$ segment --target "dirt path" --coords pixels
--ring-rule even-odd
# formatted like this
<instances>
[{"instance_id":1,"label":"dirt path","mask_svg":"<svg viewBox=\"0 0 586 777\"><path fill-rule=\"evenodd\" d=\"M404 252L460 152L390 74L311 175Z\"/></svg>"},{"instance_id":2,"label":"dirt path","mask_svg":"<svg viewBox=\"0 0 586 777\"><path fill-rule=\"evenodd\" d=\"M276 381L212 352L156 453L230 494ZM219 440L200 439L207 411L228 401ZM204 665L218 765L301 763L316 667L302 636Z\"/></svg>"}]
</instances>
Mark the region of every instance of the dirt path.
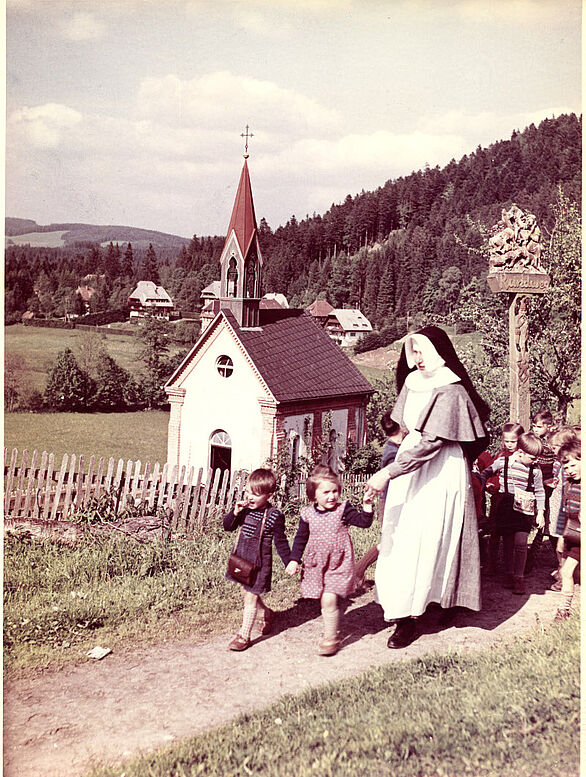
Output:
<instances>
[{"instance_id":1,"label":"dirt path","mask_svg":"<svg viewBox=\"0 0 586 777\"><path fill-rule=\"evenodd\" d=\"M421 626L423 634L405 650L390 650L386 647L387 629L371 592L351 600L342 621L343 649L333 658L320 658L314 654L321 628L317 603L302 600L279 617L273 636L259 638L250 649L237 655L225 649L231 634L204 643L188 642L163 644L154 648L110 655L100 661L88 661L73 668L5 683L4 717L4 773L6 777L71 777L82 774L92 765L112 763L162 747L227 722L239 714L265 706L287 693L297 693L307 688L360 673L368 668L437 651L463 651L479 649L552 620L560 596L548 590L551 579L545 569L536 569L529 578L527 596L514 596L491 578L484 579L482 613L459 613L448 627L440 626L437 614L427 614ZM242 669L250 679L251 693L243 701L240 684L235 682L235 669Z\"/></svg>"}]
</instances>

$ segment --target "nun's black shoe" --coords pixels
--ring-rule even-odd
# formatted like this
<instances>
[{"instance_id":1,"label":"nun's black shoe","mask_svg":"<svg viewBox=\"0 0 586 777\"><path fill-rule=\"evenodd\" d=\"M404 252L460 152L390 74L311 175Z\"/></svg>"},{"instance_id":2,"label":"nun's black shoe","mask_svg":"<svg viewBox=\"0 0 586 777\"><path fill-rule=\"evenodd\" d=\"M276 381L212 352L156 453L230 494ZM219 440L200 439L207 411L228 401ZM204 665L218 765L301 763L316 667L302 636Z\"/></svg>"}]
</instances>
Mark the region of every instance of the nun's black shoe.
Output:
<instances>
[{"instance_id":1,"label":"nun's black shoe","mask_svg":"<svg viewBox=\"0 0 586 777\"><path fill-rule=\"evenodd\" d=\"M415 639L417 635L416 621L412 618L406 618L398 621L395 630L389 638L387 643L387 647L397 649L404 648L411 644Z\"/></svg>"}]
</instances>

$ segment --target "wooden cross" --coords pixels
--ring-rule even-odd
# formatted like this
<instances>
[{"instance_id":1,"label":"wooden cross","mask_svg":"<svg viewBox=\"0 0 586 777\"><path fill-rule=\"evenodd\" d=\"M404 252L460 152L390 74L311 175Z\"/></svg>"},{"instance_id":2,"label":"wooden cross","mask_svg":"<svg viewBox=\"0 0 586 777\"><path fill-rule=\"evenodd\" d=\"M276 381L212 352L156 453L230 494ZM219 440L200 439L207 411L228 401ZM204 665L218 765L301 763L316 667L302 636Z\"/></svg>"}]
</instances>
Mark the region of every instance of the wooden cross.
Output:
<instances>
[{"instance_id":1,"label":"wooden cross","mask_svg":"<svg viewBox=\"0 0 586 777\"><path fill-rule=\"evenodd\" d=\"M245 133L241 133L241 137L242 137L246 138L245 143L245 155L247 158L248 154L248 142L249 138L254 137L253 133L249 132L249 127L247 123L245 130Z\"/></svg>"}]
</instances>

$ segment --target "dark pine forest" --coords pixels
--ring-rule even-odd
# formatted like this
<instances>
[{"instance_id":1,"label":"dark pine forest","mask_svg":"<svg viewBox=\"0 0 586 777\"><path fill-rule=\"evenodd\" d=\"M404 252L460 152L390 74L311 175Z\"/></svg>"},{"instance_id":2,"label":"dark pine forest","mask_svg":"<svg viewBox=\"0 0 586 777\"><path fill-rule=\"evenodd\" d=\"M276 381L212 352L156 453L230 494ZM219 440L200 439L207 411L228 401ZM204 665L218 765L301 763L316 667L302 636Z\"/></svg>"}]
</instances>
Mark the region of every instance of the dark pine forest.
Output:
<instances>
[{"instance_id":1,"label":"dark pine forest","mask_svg":"<svg viewBox=\"0 0 586 777\"><path fill-rule=\"evenodd\" d=\"M546 241L554 220L552 209L560 186L565 196L578 204L581 200L581 119L571 113L513 133L510 139L493 143L443 167L427 168L387 182L376 190L346 197L343 203L333 204L324 215L315 214L298 221L295 216L273 231L264 218L259 221L260 242L265 264L265 290L284 293L292 306L305 307L320 295L336 307L359 307L378 330L404 329L404 318L418 315L447 316L457 311L459 294L472 280L486 275L487 263L480 226L490 227L500 220L501 210L514 203L536 215ZM9 246L6 251L5 282L5 323L17 322L27 309L48 318L84 310L76 288L90 281L97 289L90 304L93 312L121 308L137 280L146 279L162 283L182 311L196 311L201 307L200 290L217 278L223 236L197 237L183 241L159 239L155 232L149 247L111 237L71 242L60 248Z\"/></svg>"}]
</instances>

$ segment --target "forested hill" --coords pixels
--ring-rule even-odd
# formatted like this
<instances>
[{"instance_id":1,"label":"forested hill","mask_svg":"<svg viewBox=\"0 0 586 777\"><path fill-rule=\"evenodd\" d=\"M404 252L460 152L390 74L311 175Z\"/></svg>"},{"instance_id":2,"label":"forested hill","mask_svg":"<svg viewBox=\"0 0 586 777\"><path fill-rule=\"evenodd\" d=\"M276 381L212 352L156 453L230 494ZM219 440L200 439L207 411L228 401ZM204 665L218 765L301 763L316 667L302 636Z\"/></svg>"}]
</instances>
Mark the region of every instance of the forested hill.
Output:
<instances>
[{"instance_id":1,"label":"forested hill","mask_svg":"<svg viewBox=\"0 0 586 777\"><path fill-rule=\"evenodd\" d=\"M111 242L125 243L130 242L134 245L148 247L149 244L180 249L182 245L189 245L189 239L166 233L133 227L112 225L96 225L81 223L53 223L49 225L40 225L29 219L5 217L5 226L6 244L11 245L20 245L28 243L42 247L72 245L76 243L107 243ZM50 235L55 235L54 240L42 240Z\"/></svg>"},{"instance_id":2,"label":"forested hill","mask_svg":"<svg viewBox=\"0 0 586 777\"><path fill-rule=\"evenodd\" d=\"M533 124L521 132L513 132L511 140L496 142L446 166L425 169L388 182L375 191L347 198L343 204L333 205L323 216L315 215L300 222L293 218L273 233L262 223L261 247L266 260L266 286L285 293L293 303L305 307L323 290L334 307L357 306L380 328L401 316L427 308L427 312L444 313L454 302L454 292L473 278L487 273L486 258L467 251L456 238L466 245L479 246L479 235L469 222L478 221L490 227L500 220L502 208L514 203L536 215L542 229L552 228L553 216L550 206L556 201L558 184L572 201L581 202L581 119L572 114L545 120L536 128Z\"/></svg>"},{"instance_id":3,"label":"forested hill","mask_svg":"<svg viewBox=\"0 0 586 777\"><path fill-rule=\"evenodd\" d=\"M571 113L513 133L510 140L493 143L443 167L427 168L386 183L374 192L364 192L330 208L324 215L315 215L298 222L294 217L273 232L264 219L259 222L260 242L265 264L265 292L284 292L292 306L306 307L320 294L336 307L359 307L378 329L404 328L404 316L422 312L429 317L452 313L456 309L460 290L474 278L486 275L487 258L466 249L478 247L482 241L475 222L489 227L499 221L502 209L514 203L535 214L546 235L553 223L552 205L557 199L559 185L570 201L581 202L581 119ZM5 287L5 322L17 321L27 308L48 317L76 309L76 289L88 275L98 290L90 304L95 309L118 308L127 299L137 280L148 279L162 283L181 311L199 308L201 289L219 277L219 260L224 238L217 236L160 244L156 233L137 229L135 237L103 232L104 228L90 227L74 245L62 242L41 248L31 240L29 245L9 245L6 250ZM19 218L13 229L50 229ZM57 235L73 225L50 225ZM257 212L262 212L262 203L257 202ZM127 246L114 244L127 239Z\"/></svg>"}]
</instances>

